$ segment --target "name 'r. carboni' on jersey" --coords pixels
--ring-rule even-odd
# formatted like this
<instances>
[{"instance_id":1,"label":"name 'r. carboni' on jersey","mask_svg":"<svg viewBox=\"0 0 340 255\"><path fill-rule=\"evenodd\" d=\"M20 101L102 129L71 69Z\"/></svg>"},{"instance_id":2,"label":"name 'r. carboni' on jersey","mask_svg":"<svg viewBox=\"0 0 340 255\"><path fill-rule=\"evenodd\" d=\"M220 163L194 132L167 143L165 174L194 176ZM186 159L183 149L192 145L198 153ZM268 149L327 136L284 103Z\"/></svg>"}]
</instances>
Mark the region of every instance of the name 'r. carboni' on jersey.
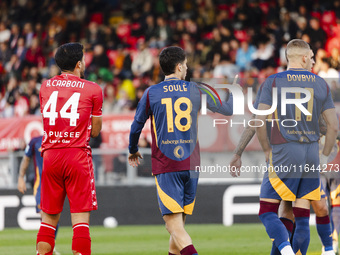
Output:
<instances>
[{"instance_id":1,"label":"name 'r. carboni' on jersey","mask_svg":"<svg viewBox=\"0 0 340 255\"><path fill-rule=\"evenodd\" d=\"M50 81L52 80L47 80L46 88L51 86L56 87L65 87L80 88L84 88L85 84L85 82L78 81L66 80L56 80Z\"/></svg>"}]
</instances>

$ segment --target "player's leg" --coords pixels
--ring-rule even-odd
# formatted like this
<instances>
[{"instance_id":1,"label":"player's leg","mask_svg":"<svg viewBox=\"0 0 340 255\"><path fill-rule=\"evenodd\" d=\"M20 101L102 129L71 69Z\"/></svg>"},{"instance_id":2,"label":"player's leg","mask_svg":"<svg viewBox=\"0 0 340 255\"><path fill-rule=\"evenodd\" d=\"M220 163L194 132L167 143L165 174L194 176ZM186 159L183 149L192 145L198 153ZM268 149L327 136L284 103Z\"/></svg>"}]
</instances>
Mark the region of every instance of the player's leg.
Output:
<instances>
[{"instance_id":1,"label":"player's leg","mask_svg":"<svg viewBox=\"0 0 340 255\"><path fill-rule=\"evenodd\" d=\"M333 240L333 247L334 251L338 253L339 248L338 247L338 239L340 228L340 179L338 178L332 178L330 181L330 192L331 212L331 217L333 228L333 236L332 234Z\"/></svg>"},{"instance_id":2,"label":"player's leg","mask_svg":"<svg viewBox=\"0 0 340 255\"><path fill-rule=\"evenodd\" d=\"M66 194L63 183L63 179L61 175L61 170L58 166L57 162L60 162L56 158L60 158L55 154L54 150L49 150L44 153L44 173L41 179L41 191L40 202L42 213L42 220L40 228L37 237L37 250L38 254L52 254L55 243L55 237L56 227L60 218L60 214L63 208L64 201ZM37 200L37 205L39 202Z\"/></svg>"},{"instance_id":3,"label":"player's leg","mask_svg":"<svg viewBox=\"0 0 340 255\"><path fill-rule=\"evenodd\" d=\"M310 240L310 230L309 226L310 208L310 201L305 199L297 199L293 204L293 210L295 218L296 227L295 228L292 246L295 253L304 254L306 254Z\"/></svg>"},{"instance_id":4,"label":"player's leg","mask_svg":"<svg viewBox=\"0 0 340 255\"><path fill-rule=\"evenodd\" d=\"M60 217L60 213L58 214L49 214L42 212L42 220L37 237L37 251L38 255L52 255L55 243L55 235L56 227L58 223Z\"/></svg>"},{"instance_id":5,"label":"player's leg","mask_svg":"<svg viewBox=\"0 0 340 255\"><path fill-rule=\"evenodd\" d=\"M294 231L295 225L295 221L293 212L292 203L291 201L281 201L279 209L279 214L278 212L279 218L285 226L288 232L290 238L290 240L292 236Z\"/></svg>"},{"instance_id":6,"label":"player's leg","mask_svg":"<svg viewBox=\"0 0 340 255\"><path fill-rule=\"evenodd\" d=\"M184 208L183 221L183 227L185 224L186 216L188 215L192 215L195 203L197 187L199 175L199 172L193 171L186 171L187 178L184 179L185 183L184 188L184 205L183 210ZM181 250L181 254L186 254L188 255L193 254L197 254L197 252L195 248L192 243L190 245Z\"/></svg>"},{"instance_id":7,"label":"player's leg","mask_svg":"<svg viewBox=\"0 0 340 255\"><path fill-rule=\"evenodd\" d=\"M330 188L328 184L328 181L326 177L322 172L320 175L320 181L321 185L320 186L321 190L320 191L321 196L321 200L323 199L327 200L325 201L327 206L329 218L330 218L330 223L331 233L333 228L333 227L331 219L331 215L329 209L329 204L328 199L330 196L329 190ZM324 255L325 251L325 247L323 243L322 244L322 251L321 255ZM321 242L322 240L320 235L318 232ZM314 201L311 201L312 207ZM318 223L316 226L318 230ZM314 207L313 210L315 210Z\"/></svg>"},{"instance_id":8,"label":"player's leg","mask_svg":"<svg viewBox=\"0 0 340 255\"><path fill-rule=\"evenodd\" d=\"M289 201L281 201L280 203L278 215L280 220L284 225L286 228L287 229L290 240L291 240L292 234L294 230L294 217L292 207L292 203ZM273 241L271 252L270 255L279 255L281 254L279 250L275 245Z\"/></svg>"},{"instance_id":9,"label":"player's leg","mask_svg":"<svg viewBox=\"0 0 340 255\"><path fill-rule=\"evenodd\" d=\"M260 198L260 206L259 217L266 229L266 231L271 240L273 240L274 245L278 248L281 254L285 255L289 255L294 254L291 246L289 241L289 236L285 226L278 217L278 212L280 201L281 200Z\"/></svg>"},{"instance_id":10,"label":"player's leg","mask_svg":"<svg viewBox=\"0 0 340 255\"><path fill-rule=\"evenodd\" d=\"M182 254L196 254L197 252L193 246L191 239L184 227L185 214L191 214L193 210L196 192L198 177L194 178L191 177L190 171L181 171L179 172L173 172L160 174L155 177L158 201L161 212L166 225L166 227L171 236L169 246L169 254L178 254L178 250Z\"/></svg>"},{"instance_id":11,"label":"player's leg","mask_svg":"<svg viewBox=\"0 0 340 255\"><path fill-rule=\"evenodd\" d=\"M180 254L185 255L190 255L197 254L197 252L193 246L192 241L189 235L186 231L184 227L183 217L183 213L176 213L172 214L164 215L163 218L165 222L166 228L171 236L173 242L180 251ZM168 251L171 253L176 254L177 251Z\"/></svg>"},{"instance_id":12,"label":"player's leg","mask_svg":"<svg viewBox=\"0 0 340 255\"><path fill-rule=\"evenodd\" d=\"M332 217L333 231L332 235L333 245L333 249L338 255L339 250L338 245L340 225L340 207L338 206L333 206L331 210L332 210L332 214L331 212Z\"/></svg>"},{"instance_id":13,"label":"player's leg","mask_svg":"<svg viewBox=\"0 0 340 255\"><path fill-rule=\"evenodd\" d=\"M91 241L89 227L90 212L97 209L97 203L93 168L91 156L82 150L78 149L72 149L72 153L65 152L64 156L68 163L67 170L65 174L68 178L65 181L65 186L70 205L71 218L73 229L72 250L74 254L91 255Z\"/></svg>"},{"instance_id":14,"label":"player's leg","mask_svg":"<svg viewBox=\"0 0 340 255\"><path fill-rule=\"evenodd\" d=\"M172 238L170 234L169 247L169 255L178 255L180 254L180 250L179 249L175 243L173 238ZM185 225L186 216L187 215L183 213L182 216L183 214L183 224Z\"/></svg>"},{"instance_id":15,"label":"player's leg","mask_svg":"<svg viewBox=\"0 0 340 255\"><path fill-rule=\"evenodd\" d=\"M89 229L90 212L84 212L80 213L71 213L71 218L73 230L72 249L74 255L80 255L78 254L86 255L90 255L91 253L91 241Z\"/></svg>"},{"instance_id":16,"label":"player's leg","mask_svg":"<svg viewBox=\"0 0 340 255\"><path fill-rule=\"evenodd\" d=\"M289 235L285 225L278 217L279 201L294 201L296 197L295 195L297 190L298 184L297 178L292 178L290 171L281 171L282 166L297 163L289 161L297 156L297 155L292 156L294 150L296 155L299 150L292 148L290 144L282 144L272 146L272 153L269 158L268 167L266 171L261 185L260 198L260 207L259 216L266 229L267 232L270 238L282 254L294 254L289 239Z\"/></svg>"},{"instance_id":17,"label":"player's leg","mask_svg":"<svg viewBox=\"0 0 340 255\"><path fill-rule=\"evenodd\" d=\"M319 171L313 171L313 169L318 169L319 163L319 147L317 142L313 142L315 143L303 144L301 146L301 150L305 152L304 158L307 160L301 164L304 165L304 169L301 169L301 177L299 183L298 190L296 194L296 200L293 204L293 209L295 220L296 225L293 240L293 250L297 253L306 254L310 240L310 230L309 226L310 210L311 201L316 200L320 200L321 198ZM326 213L321 211L323 214Z\"/></svg>"},{"instance_id":18,"label":"player's leg","mask_svg":"<svg viewBox=\"0 0 340 255\"><path fill-rule=\"evenodd\" d=\"M328 212L328 208L327 203L325 197L324 197L319 200L311 201L311 204L316 215L316 225L317 231L323 245L324 252L325 251L329 251L333 250L332 245L332 232L329 215Z\"/></svg>"},{"instance_id":19,"label":"player's leg","mask_svg":"<svg viewBox=\"0 0 340 255\"><path fill-rule=\"evenodd\" d=\"M36 212L40 214L42 218L42 212L40 208L41 208L41 181L40 183L41 177L41 173L38 172L38 169L37 171L37 176L40 177L35 179L37 179L34 185L34 189L33 187L34 193L32 194L34 194L36 202ZM56 240L57 235L59 227L59 222L56 227L55 236L54 240L55 239ZM55 246L53 251L54 255L59 255L60 253L56 250Z\"/></svg>"},{"instance_id":20,"label":"player's leg","mask_svg":"<svg viewBox=\"0 0 340 255\"><path fill-rule=\"evenodd\" d=\"M179 249L174 241L174 240L170 234L169 245L169 250L168 254L171 255L178 255L180 254L180 250Z\"/></svg>"}]
</instances>

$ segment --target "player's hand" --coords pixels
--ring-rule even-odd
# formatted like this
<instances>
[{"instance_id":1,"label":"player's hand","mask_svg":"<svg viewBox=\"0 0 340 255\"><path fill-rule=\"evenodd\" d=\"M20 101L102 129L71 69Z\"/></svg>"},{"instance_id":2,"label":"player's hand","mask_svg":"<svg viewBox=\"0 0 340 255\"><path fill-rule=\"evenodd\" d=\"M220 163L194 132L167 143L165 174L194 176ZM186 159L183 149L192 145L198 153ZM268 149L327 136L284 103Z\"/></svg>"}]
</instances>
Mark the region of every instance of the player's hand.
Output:
<instances>
[{"instance_id":1,"label":"player's hand","mask_svg":"<svg viewBox=\"0 0 340 255\"><path fill-rule=\"evenodd\" d=\"M139 158L143 159L143 158L139 151L135 152L137 153L129 154L128 159L128 160L130 166L137 167L140 163Z\"/></svg>"},{"instance_id":2,"label":"player's hand","mask_svg":"<svg viewBox=\"0 0 340 255\"><path fill-rule=\"evenodd\" d=\"M20 176L19 175L18 182L18 186L17 186L20 193L24 194L27 190L26 185L26 183L24 177Z\"/></svg>"},{"instance_id":3,"label":"player's hand","mask_svg":"<svg viewBox=\"0 0 340 255\"><path fill-rule=\"evenodd\" d=\"M232 85L238 87L242 92L242 86L241 85L237 83L238 77L238 73L234 78Z\"/></svg>"},{"instance_id":4,"label":"player's hand","mask_svg":"<svg viewBox=\"0 0 340 255\"><path fill-rule=\"evenodd\" d=\"M230 171L230 174L231 176L236 177L240 176L240 168L242 164L241 157L239 155L235 154L234 154L229 164L230 168L229 167Z\"/></svg>"}]
</instances>

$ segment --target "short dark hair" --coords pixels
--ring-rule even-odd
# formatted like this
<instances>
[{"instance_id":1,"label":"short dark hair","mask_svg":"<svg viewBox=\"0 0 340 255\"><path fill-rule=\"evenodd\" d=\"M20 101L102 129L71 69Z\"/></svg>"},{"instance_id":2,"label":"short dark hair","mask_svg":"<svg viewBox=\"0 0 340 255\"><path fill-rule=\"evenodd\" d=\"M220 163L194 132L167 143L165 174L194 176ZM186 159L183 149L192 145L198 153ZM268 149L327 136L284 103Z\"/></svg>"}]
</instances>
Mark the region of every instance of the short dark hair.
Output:
<instances>
[{"instance_id":1,"label":"short dark hair","mask_svg":"<svg viewBox=\"0 0 340 255\"><path fill-rule=\"evenodd\" d=\"M62 71L73 71L75 68L78 61L82 61L82 60L84 53L84 47L82 44L78 43L68 43L61 45L57 50L57 51L55 55L55 60L57 64Z\"/></svg>"},{"instance_id":2,"label":"short dark hair","mask_svg":"<svg viewBox=\"0 0 340 255\"><path fill-rule=\"evenodd\" d=\"M186 60L186 55L185 51L181 48L176 46L171 46L162 50L159 57L159 61L161 68L165 75L169 75L175 73L175 67L176 69L177 64L182 63Z\"/></svg>"}]
</instances>

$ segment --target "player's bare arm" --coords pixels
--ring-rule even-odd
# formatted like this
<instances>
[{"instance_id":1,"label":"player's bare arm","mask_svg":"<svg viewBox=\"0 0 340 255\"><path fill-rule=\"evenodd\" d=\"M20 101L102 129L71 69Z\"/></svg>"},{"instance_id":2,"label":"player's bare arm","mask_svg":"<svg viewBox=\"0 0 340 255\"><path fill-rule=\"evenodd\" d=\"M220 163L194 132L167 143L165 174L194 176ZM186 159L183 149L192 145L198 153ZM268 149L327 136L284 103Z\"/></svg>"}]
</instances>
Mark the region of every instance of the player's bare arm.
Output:
<instances>
[{"instance_id":1,"label":"player's bare arm","mask_svg":"<svg viewBox=\"0 0 340 255\"><path fill-rule=\"evenodd\" d=\"M237 146L234 151L234 154L240 157L241 157L246 147L249 143L253 137L255 135L256 131L255 127L247 126L243 131L241 135L240 141L239 142ZM252 116L255 118L255 115Z\"/></svg>"},{"instance_id":2,"label":"player's bare arm","mask_svg":"<svg viewBox=\"0 0 340 255\"><path fill-rule=\"evenodd\" d=\"M256 129L256 133L263 150L265 154L266 161L268 162L270 153L271 151L271 147L268 140L266 129L266 125L262 125L261 127L257 127ZM266 110L270 109L270 106L262 103L260 103L258 109L259 110ZM257 114L256 119L262 120L264 124L267 118L267 115L258 115Z\"/></svg>"},{"instance_id":3,"label":"player's bare arm","mask_svg":"<svg viewBox=\"0 0 340 255\"><path fill-rule=\"evenodd\" d=\"M329 109L325 110L322 114L327 126L326 136L325 140L325 144L320 160L324 158L324 156L328 157L330 153L331 152L336 140L338 132L338 121L334 107ZM325 162L321 162L319 163L323 163Z\"/></svg>"},{"instance_id":4,"label":"player's bare arm","mask_svg":"<svg viewBox=\"0 0 340 255\"><path fill-rule=\"evenodd\" d=\"M320 132L322 135L326 135L327 130L327 126L325 121L322 116L323 115L320 115L319 122L319 126ZM337 135L337 139L340 140L340 132L338 129Z\"/></svg>"},{"instance_id":5,"label":"player's bare arm","mask_svg":"<svg viewBox=\"0 0 340 255\"><path fill-rule=\"evenodd\" d=\"M91 137L97 137L99 134L101 130L102 126L102 117L100 116L92 116L92 124L91 133Z\"/></svg>"},{"instance_id":6,"label":"player's bare arm","mask_svg":"<svg viewBox=\"0 0 340 255\"><path fill-rule=\"evenodd\" d=\"M240 176L240 168L242 165L241 157L243 152L255 134L256 131L254 126L250 126L248 125L243 131L239 142L233 153L233 156L229 164L230 166L230 174L234 177ZM255 115L253 115L253 118L255 118ZM234 168L235 169L237 170L235 172Z\"/></svg>"},{"instance_id":7,"label":"player's bare arm","mask_svg":"<svg viewBox=\"0 0 340 255\"><path fill-rule=\"evenodd\" d=\"M17 185L19 192L21 192L23 194L27 191L25 179L25 175L28 168L30 162L30 158L25 155L22 160L20 166L19 174L18 179L18 187Z\"/></svg>"}]
</instances>

